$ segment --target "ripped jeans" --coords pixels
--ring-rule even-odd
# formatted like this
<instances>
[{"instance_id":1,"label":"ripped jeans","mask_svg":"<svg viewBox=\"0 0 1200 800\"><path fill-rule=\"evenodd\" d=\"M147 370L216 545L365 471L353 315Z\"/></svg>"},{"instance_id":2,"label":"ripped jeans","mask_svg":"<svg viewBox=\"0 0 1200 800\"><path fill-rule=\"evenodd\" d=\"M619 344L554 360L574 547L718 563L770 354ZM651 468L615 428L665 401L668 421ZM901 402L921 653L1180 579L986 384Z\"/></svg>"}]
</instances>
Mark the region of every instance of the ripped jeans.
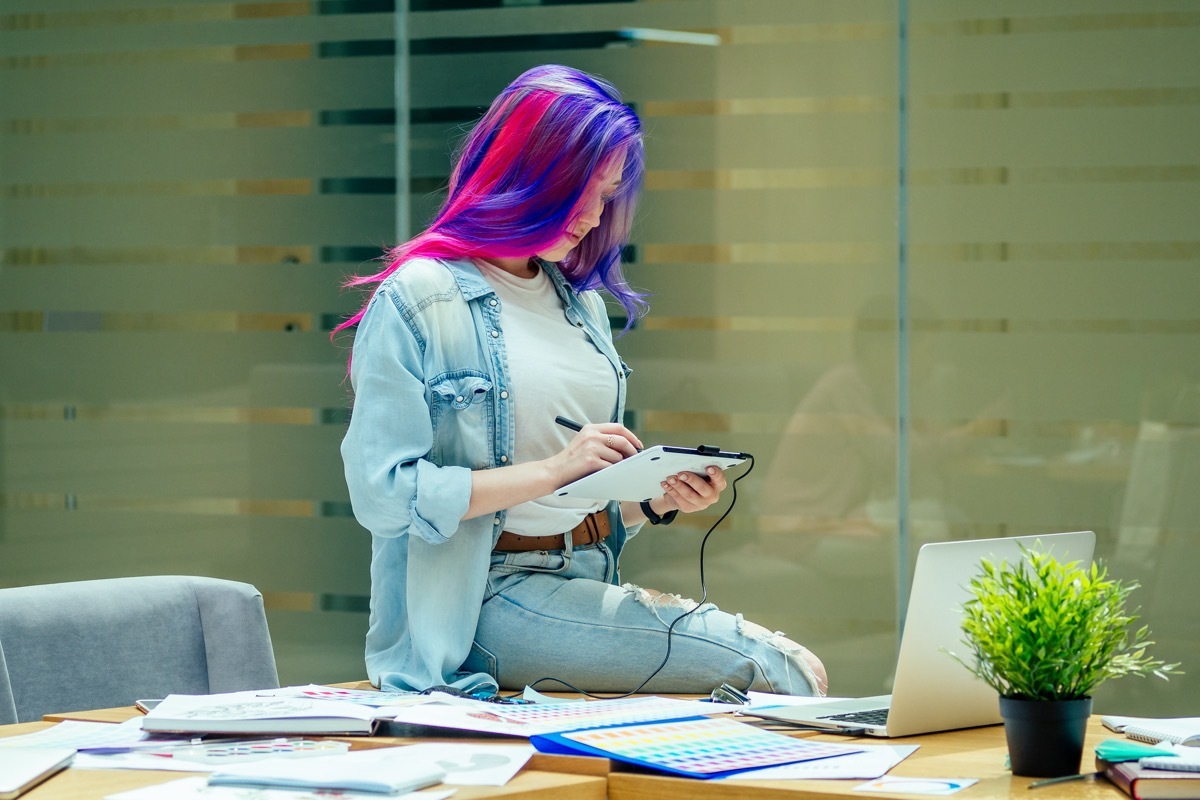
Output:
<instances>
[{"instance_id":1,"label":"ripped jeans","mask_svg":"<svg viewBox=\"0 0 1200 800\"><path fill-rule=\"evenodd\" d=\"M586 691L626 692L634 689L659 666L668 650L667 626L697 604L676 595L653 593L632 585L617 586L610 583L616 569L612 554L603 542L575 550L493 553L486 596L471 653L464 668L493 674L504 688L519 689L542 678L557 678ZM738 688L797 695L819 695L816 678L799 645L779 634L706 604L677 624L670 637L670 655L664 668L640 691L664 693L707 693L725 681ZM545 691L564 690L563 685L548 680L535 687Z\"/></svg>"}]
</instances>

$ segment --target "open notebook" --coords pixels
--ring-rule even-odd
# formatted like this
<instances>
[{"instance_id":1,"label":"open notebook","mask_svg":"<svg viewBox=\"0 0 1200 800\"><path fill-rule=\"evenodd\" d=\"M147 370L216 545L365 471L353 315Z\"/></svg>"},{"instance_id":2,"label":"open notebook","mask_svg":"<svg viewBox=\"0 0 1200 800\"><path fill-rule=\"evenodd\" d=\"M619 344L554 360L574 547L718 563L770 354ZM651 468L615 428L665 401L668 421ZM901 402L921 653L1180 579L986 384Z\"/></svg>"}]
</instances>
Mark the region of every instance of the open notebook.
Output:
<instances>
[{"instance_id":1,"label":"open notebook","mask_svg":"<svg viewBox=\"0 0 1200 800\"><path fill-rule=\"evenodd\" d=\"M1000 723L997 692L948 655L946 650L967 655L961 632L962 604L969 596L967 587L983 559L1015 563L1022 558L1021 547L1039 546L1064 561L1091 562L1096 536L1090 531L924 544L918 554L891 695L805 705L745 709L744 714L842 733L892 737Z\"/></svg>"}]
</instances>

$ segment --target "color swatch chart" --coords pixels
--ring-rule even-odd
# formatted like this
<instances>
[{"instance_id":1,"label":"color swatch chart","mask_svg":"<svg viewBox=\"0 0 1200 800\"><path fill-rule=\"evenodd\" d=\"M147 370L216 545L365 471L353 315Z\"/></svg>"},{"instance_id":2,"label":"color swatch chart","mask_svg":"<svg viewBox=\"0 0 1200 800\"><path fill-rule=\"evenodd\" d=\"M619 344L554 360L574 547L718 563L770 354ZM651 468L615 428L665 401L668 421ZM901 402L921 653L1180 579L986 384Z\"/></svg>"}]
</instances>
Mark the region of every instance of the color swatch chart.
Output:
<instances>
[{"instance_id":1,"label":"color swatch chart","mask_svg":"<svg viewBox=\"0 0 1200 800\"><path fill-rule=\"evenodd\" d=\"M860 752L858 747L800 740L725 718L703 718L562 733L557 736L560 740L569 740L625 761L692 776L709 777L765 767L831 757Z\"/></svg>"},{"instance_id":2,"label":"color swatch chart","mask_svg":"<svg viewBox=\"0 0 1200 800\"><path fill-rule=\"evenodd\" d=\"M205 763L225 764L231 762L252 761L270 757L283 757L328 756L346 753L350 748L349 743L333 740L314 740L294 738L278 738L269 740L240 740L206 743L182 747L167 747L160 750L143 751L155 755L160 755Z\"/></svg>"},{"instance_id":3,"label":"color swatch chart","mask_svg":"<svg viewBox=\"0 0 1200 800\"><path fill-rule=\"evenodd\" d=\"M708 703L650 696L637 698L513 706L493 705L489 710L506 721L532 725L543 731L561 731L621 724L692 717L723 710Z\"/></svg>"}]
</instances>

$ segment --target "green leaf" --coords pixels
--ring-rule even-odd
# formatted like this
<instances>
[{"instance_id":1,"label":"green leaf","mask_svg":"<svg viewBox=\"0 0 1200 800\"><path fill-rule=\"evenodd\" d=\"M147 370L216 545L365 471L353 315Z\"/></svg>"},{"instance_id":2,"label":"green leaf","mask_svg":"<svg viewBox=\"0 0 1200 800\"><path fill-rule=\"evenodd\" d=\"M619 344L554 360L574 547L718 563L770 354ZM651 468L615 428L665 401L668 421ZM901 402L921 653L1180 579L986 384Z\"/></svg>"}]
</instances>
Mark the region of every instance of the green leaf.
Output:
<instances>
[{"instance_id":1,"label":"green leaf","mask_svg":"<svg viewBox=\"0 0 1200 800\"><path fill-rule=\"evenodd\" d=\"M1004 696L1019 696L1037 699L1067 699L1088 696L1105 680L1126 675L1155 675L1165 679L1168 674L1179 674L1178 666L1149 657L1149 628L1143 625L1130 635L1128 628L1138 617L1124 608L1130 594L1139 584L1108 579L1107 566L1097 562L1084 567L1077 562L1061 563L1048 553L1035 549L1022 548L1023 559L1015 565L983 559L979 572L968 583L969 598L963 603L962 641L969 648L970 659L948 653Z\"/></svg>"}]
</instances>

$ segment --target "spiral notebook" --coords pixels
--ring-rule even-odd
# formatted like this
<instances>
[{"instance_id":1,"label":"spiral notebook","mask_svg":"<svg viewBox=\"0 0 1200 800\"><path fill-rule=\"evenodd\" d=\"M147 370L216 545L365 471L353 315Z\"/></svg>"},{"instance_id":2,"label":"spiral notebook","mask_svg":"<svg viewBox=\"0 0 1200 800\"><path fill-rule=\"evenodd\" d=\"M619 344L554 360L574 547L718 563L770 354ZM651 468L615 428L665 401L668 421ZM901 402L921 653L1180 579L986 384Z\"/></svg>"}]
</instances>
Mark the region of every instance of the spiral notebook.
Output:
<instances>
[{"instance_id":1,"label":"spiral notebook","mask_svg":"<svg viewBox=\"0 0 1200 800\"><path fill-rule=\"evenodd\" d=\"M1103 716L1102 721L1106 727L1125 734L1128 738L1151 743L1167 742L1178 745L1200 745L1200 717L1172 718L1154 718Z\"/></svg>"},{"instance_id":2,"label":"spiral notebook","mask_svg":"<svg viewBox=\"0 0 1200 800\"><path fill-rule=\"evenodd\" d=\"M1178 745L1187 745L1200 744L1200 728L1193 726L1187 727L1160 722L1158 723L1129 725L1125 727L1124 732L1129 738L1150 743L1167 742Z\"/></svg>"},{"instance_id":3,"label":"spiral notebook","mask_svg":"<svg viewBox=\"0 0 1200 800\"><path fill-rule=\"evenodd\" d=\"M1138 762L1140 766L1153 769L1181 771L1200 773L1200 748L1196 748L1184 746L1174 746L1175 755L1157 755L1140 758Z\"/></svg>"}]
</instances>

